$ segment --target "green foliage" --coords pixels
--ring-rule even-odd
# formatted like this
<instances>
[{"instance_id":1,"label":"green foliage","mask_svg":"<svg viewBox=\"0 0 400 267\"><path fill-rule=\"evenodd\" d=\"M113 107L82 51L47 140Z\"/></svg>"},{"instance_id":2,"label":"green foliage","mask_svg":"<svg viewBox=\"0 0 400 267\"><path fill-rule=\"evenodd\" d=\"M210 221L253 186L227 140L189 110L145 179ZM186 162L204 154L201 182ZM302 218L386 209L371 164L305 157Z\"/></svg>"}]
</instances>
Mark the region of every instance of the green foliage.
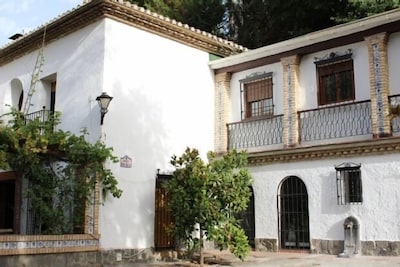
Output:
<instances>
[{"instance_id":1,"label":"green foliage","mask_svg":"<svg viewBox=\"0 0 400 267\"><path fill-rule=\"evenodd\" d=\"M335 21L339 23L343 23L362 18L376 14L391 10L400 7L400 0L349 0L348 4L341 14L335 17Z\"/></svg>"},{"instance_id":2,"label":"green foliage","mask_svg":"<svg viewBox=\"0 0 400 267\"><path fill-rule=\"evenodd\" d=\"M235 215L246 209L251 193L249 187L251 184L251 177L248 171L245 167L247 164L247 156L245 152L230 151L220 159L210 152L208 156L210 160L208 164L201 159L197 150L187 148L185 152L181 157L173 156L171 162L176 169L171 180L167 182L165 186L170 196L170 207L175 219L174 230L175 235L179 240L192 241L192 233L195 229L196 224L200 225L200 232L205 234L207 240L214 240L221 248L229 248L239 259L244 259L249 250L247 237L241 228L239 222L235 219Z\"/></svg>"},{"instance_id":3,"label":"green foliage","mask_svg":"<svg viewBox=\"0 0 400 267\"><path fill-rule=\"evenodd\" d=\"M201 30L216 34L220 34L220 28L225 12L223 1L219 0L131 0L129 1L144 7L149 10L184 23Z\"/></svg>"},{"instance_id":4,"label":"green foliage","mask_svg":"<svg viewBox=\"0 0 400 267\"><path fill-rule=\"evenodd\" d=\"M17 173L21 183L27 185L23 197L28 200L30 212L34 217L31 222L35 227L34 233L51 234L58 234L78 232L82 232L86 202L92 200L94 186L98 183L102 186L104 193L109 193L115 197L120 197L122 192L117 186L117 181L109 169L104 168L103 164L107 159L117 163L117 158L112 155L112 148L106 147L100 140L93 144L86 141L85 137L88 133L84 130L79 137L67 131L55 130L56 126L60 123L60 114L51 115L47 121L39 118L27 121L20 111L13 110L10 114L3 115L13 118L11 125L0 125L0 167L4 169L12 169Z\"/></svg>"},{"instance_id":5,"label":"green foliage","mask_svg":"<svg viewBox=\"0 0 400 267\"><path fill-rule=\"evenodd\" d=\"M267 1L263 0L241 1L229 0L227 5L229 15L228 17L229 21L228 25L229 29L227 37L249 48L256 48L281 41L314 31L329 27L337 24L332 18L346 6L347 0L324 1L316 0L289 0L285 1L273 0Z\"/></svg>"},{"instance_id":6,"label":"green foliage","mask_svg":"<svg viewBox=\"0 0 400 267\"><path fill-rule=\"evenodd\" d=\"M397 8L400 6L400 0L335 0L331 1L309 0L289 0L285 1L277 0L173 0L129 0L132 2L158 13L188 24L194 27L236 42L248 48L255 48L274 43L339 24Z\"/></svg>"}]
</instances>

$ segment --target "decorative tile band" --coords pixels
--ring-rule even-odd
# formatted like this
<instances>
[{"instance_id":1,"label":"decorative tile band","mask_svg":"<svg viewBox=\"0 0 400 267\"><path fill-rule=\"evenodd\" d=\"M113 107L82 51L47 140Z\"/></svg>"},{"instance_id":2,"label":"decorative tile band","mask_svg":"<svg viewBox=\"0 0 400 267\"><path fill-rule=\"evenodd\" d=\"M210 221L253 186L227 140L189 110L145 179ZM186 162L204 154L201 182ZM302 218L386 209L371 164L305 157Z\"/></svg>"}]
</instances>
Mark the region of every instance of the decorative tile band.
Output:
<instances>
[{"instance_id":1,"label":"decorative tile band","mask_svg":"<svg viewBox=\"0 0 400 267\"><path fill-rule=\"evenodd\" d=\"M88 216L89 214L88 223L88 234L94 234L94 230L95 212L95 205L92 203L95 203L96 199L95 198L95 192L91 192L90 198L90 202L88 206Z\"/></svg>"},{"instance_id":2,"label":"decorative tile band","mask_svg":"<svg viewBox=\"0 0 400 267\"><path fill-rule=\"evenodd\" d=\"M292 112L293 108L293 100L292 93L293 89L292 72L292 68L290 64L289 63L286 67L287 79L287 99L288 111L287 115L288 129L288 145L292 145L293 143L293 131L296 129L293 129L293 116Z\"/></svg>"},{"instance_id":3,"label":"decorative tile band","mask_svg":"<svg viewBox=\"0 0 400 267\"><path fill-rule=\"evenodd\" d=\"M222 82L220 81L217 86L217 101L218 105L217 110L217 122L218 120L217 127L217 139L219 140L218 145L218 151L222 151L224 150L223 146L222 137L223 133L222 126L224 122L223 121L224 110L222 90Z\"/></svg>"},{"instance_id":4,"label":"decorative tile band","mask_svg":"<svg viewBox=\"0 0 400 267\"><path fill-rule=\"evenodd\" d=\"M63 240L41 241L14 241L0 242L0 251L3 250L27 249L33 249L54 248L68 248L75 247L73 248L80 247L96 247L99 245L99 241L94 239L85 239L81 240Z\"/></svg>"},{"instance_id":5,"label":"decorative tile band","mask_svg":"<svg viewBox=\"0 0 400 267\"><path fill-rule=\"evenodd\" d=\"M378 135L383 134L384 132L384 117L383 110L382 89L381 72L380 67L381 69L380 61L379 46L378 44L374 44L372 45L373 53L373 61L374 75L375 87L376 97L377 119Z\"/></svg>"},{"instance_id":6,"label":"decorative tile band","mask_svg":"<svg viewBox=\"0 0 400 267\"><path fill-rule=\"evenodd\" d=\"M85 230L86 234L47 235L0 235L0 255L15 255L32 254L55 253L73 252L96 251L99 249L99 238L96 227L97 215L96 199L98 198L98 193L93 192L90 196L90 201L87 202L86 211L87 216L85 222Z\"/></svg>"}]
</instances>

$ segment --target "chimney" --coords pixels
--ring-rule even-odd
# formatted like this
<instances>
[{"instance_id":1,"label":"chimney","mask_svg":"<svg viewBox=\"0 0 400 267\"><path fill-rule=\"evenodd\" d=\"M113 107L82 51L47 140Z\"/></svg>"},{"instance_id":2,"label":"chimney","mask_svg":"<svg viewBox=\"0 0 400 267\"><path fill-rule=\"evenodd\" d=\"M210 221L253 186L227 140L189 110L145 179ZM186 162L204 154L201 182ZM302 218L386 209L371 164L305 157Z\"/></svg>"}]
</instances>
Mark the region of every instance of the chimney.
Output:
<instances>
[{"instance_id":1,"label":"chimney","mask_svg":"<svg viewBox=\"0 0 400 267\"><path fill-rule=\"evenodd\" d=\"M9 37L10 40L16 40L23 36L23 34L17 33Z\"/></svg>"}]
</instances>

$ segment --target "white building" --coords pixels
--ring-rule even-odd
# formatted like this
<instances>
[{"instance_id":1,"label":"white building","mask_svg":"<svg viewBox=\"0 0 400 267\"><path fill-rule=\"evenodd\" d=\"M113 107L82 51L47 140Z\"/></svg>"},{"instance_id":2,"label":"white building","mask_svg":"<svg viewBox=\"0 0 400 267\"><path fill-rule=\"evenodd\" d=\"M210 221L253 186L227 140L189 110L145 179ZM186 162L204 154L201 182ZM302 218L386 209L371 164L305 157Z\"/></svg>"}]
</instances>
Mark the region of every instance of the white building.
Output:
<instances>
[{"instance_id":1,"label":"white building","mask_svg":"<svg viewBox=\"0 0 400 267\"><path fill-rule=\"evenodd\" d=\"M88 220L84 233L54 236L30 235L24 215L24 208L18 207L22 194L19 178L11 171L3 170L0 174L0 190L11 192L13 196L0 198L5 205L16 200L12 212L0 210L0 218L8 217L7 223L0 219L0 255L15 255L101 251L103 255L102 260L116 261L121 256L131 259L147 260L152 254L152 250L155 246L155 198L157 169L161 174L172 170L169 162L172 155L181 155L187 147L197 148L204 155L213 148L214 128L214 76L208 65L210 57L225 56L241 52L243 48L237 45L150 12L124 1L102 0L87 2L1 48L0 53L0 114L8 113L9 105L23 109L28 97L30 85L37 60L41 63L38 81L35 85L35 92L29 102L29 113L42 112L42 109L62 112L60 128L78 134L83 129L87 129L92 142L101 138L107 146L114 148L114 155L127 161L127 165L106 163L115 175L123 192L120 199L109 197L104 205L92 206L87 212ZM103 124L100 124L100 110L96 99L103 91L113 97ZM55 266L51 260L47 259L40 264ZM117 248L120 254L113 256ZM44 59L39 58L42 50Z\"/></svg>"},{"instance_id":2,"label":"white building","mask_svg":"<svg viewBox=\"0 0 400 267\"><path fill-rule=\"evenodd\" d=\"M154 248L171 247L170 239L160 229L157 216L158 200L162 195L158 183L170 169L169 162L172 155L180 155L187 146L197 148L204 154L211 149L222 154L229 149L246 149L249 154L249 167L254 179L254 197L249 207L246 229L252 244L259 250L303 249L313 253L381 255L399 255L400 230L397 225L400 175L400 119L390 111L400 102L400 75L400 9L246 52L239 46L146 11L121 0L98 0L85 3L0 49L0 115L9 112L7 105L24 108L38 55L43 51L44 58L29 114L46 110L62 112L60 128L78 133L84 128L90 133L90 141L103 140L121 160L119 164L106 163L118 179L119 186L124 192L120 199L109 198L104 206L91 206L86 212L88 220L83 233L62 235L29 235L23 209L15 205L12 214L0 209L0 257L0 265L12 266L33 262L45 266L68 266L84 261L88 264L111 264L117 261L139 261L152 260ZM20 178L7 169L0 172L0 192L13 192L9 199L0 194L0 205L12 199L17 205L21 198ZM105 92L114 98L101 126L99 107L95 98Z\"/></svg>"},{"instance_id":3,"label":"white building","mask_svg":"<svg viewBox=\"0 0 400 267\"><path fill-rule=\"evenodd\" d=\"M246 149L249 153L250 169L254 179L254 210L249 211L248 233L256 248L277 251L288 249L305 249L314 253L380 255L399 255L400 231L397 221L400 214L398 207L400 196L400 119L392 111L400 102L399 74L400 64L400 10L394 10L386 13L313 33L236 55L210 62L216 78L216 137L215 150L222 153L228 149Z\"/></svg>"}]
</instances>

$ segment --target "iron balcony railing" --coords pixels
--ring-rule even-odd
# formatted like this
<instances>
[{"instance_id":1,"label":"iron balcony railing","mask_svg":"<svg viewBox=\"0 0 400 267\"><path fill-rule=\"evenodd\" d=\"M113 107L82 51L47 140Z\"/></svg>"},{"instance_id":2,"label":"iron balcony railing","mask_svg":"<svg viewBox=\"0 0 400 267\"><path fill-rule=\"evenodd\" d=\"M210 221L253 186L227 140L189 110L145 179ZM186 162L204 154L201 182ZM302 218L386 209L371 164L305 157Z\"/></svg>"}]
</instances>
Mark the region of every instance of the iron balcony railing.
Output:
<instances>
[{"instance_id":1,"label":"iron balcony railing","mask_svg":"<svg viewBox=\"0 0 400 267\"><path fill-rule=\"evenodd\" d=\"M30 113L25 115L24 117L25 123L27 123L31 121L33 121L37 119L42 122L44 122L50 119L53 113L52 111L43 109L42 110Z\"/></svg>"},{"instance_id":2,"label":"iron balcony railing","mask_svg":"<svg viewBox=\"0 0 400 267\"><path fill-rule=\"evenodd\" d=\"M337 106L325 107L317 109L302 111L299 112L300 137L301 141L313 141L356 136L372 134L371 107L370 101L364 101L360 102L352 103Z\"/></svg>"},{"instance_id":3,"label":"iron balcony railing","mask_svg":"<svg viewBox=\"0 0 400 267\"><path fill-rule=\"evenodd\" d=\"M399 115L400 109L400 95L394 95L389 97L389 101L391 106L391 110L392 116L391 120L392 132L395 133L399 133L400 131L400 113Z\"/></svg>"},{"instance_id":4,"label":"iron balcony railing","mask_svg":"<svg viewBox=\"0 0 400 267\"><path fill-rule=\"evenodd\" d=\"M359 136L372 135L371 105L370 101L362 101L360 102L351 103L335 106L330 106L317 109L307 110L298 112L299 120L299 142L320 141L331 139ZM246 149L257 148L274 145L282 144L283 126L283 115L276 116L257 120L250 120L227 124L228 138L228 149ZM394 122L394 129L399 130L400 119Z\"/></svg>"},{"instance_id":5,"label":"iron balcony railing","mask_svg":"<svg viewBox=\"0 0 400 267\"><path fill-rule=\"evenodd\" d=\"M278 116L270 117L262 119L245 121L227 124L228 130L228 149L242 149L258 147L271 145L278 144L282 144L283 125L282 121L283 115Z\"/></svg>"}]
</instances>

